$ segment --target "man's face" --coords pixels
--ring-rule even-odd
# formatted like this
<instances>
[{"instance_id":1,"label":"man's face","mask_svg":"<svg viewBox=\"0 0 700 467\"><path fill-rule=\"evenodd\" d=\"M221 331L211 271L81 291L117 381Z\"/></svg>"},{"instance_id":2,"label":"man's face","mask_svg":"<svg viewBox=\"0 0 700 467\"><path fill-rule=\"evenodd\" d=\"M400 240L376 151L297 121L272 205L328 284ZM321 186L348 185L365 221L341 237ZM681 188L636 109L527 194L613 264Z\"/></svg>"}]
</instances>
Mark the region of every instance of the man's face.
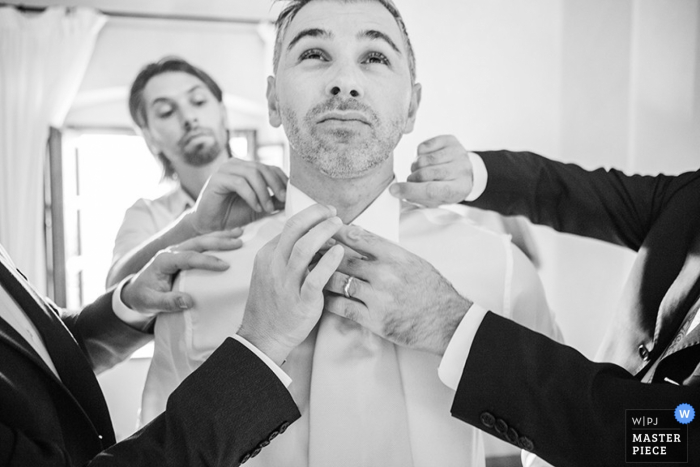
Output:
<instances>
[{"instance_id":1,"label":"man's face","mask_svg":"<svg viewBox=\"0 0 700 467\"><path fill-rule=\"evenodd\" d=\"M155 76L149 80L144 89L143 94L147 117L147 127L143 130L149 147L155 154L162 152L172 162L176 169L184 164L197 167L205 165L215 160L226 146L226 115L224 107L215 97L203 82L196 77L184 72L167 72Z\"/></svg>"},{"instance_id":2,"label":"man's face","mask_svg":"<svg viewBox=\"0 0 700 467\"><path fill-rule=\"evenodd\" d=\"M380 3L369 1L345 3L334 0L319 0L305 5L289 25L282 39L280 58L275 78L268 78L268 102L271 124L276 127L283 125L292 149L292 162L296 156L310 163L322 173L332 178L354 178L364 175L388 159L404 133L412 131L420 96L420 85L412 85L404 41L395 19Z\"/></svg>"}]
</instances>

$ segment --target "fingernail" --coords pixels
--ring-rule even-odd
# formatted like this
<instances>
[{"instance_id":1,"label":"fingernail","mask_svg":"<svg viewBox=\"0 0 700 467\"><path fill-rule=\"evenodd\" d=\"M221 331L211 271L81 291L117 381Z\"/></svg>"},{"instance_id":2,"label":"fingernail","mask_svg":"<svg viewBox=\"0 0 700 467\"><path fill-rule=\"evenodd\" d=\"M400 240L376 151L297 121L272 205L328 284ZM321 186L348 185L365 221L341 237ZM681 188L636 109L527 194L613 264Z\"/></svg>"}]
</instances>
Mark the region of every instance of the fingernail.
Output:
<instances>
[{"instance_id":1,"label":"fingernail","mask_svg":"<svg viewBox=\"0 0 700 467\"><path fill-rule=\"evenodd\" d=\"M329 217L329 221L334 224L337 225L342 225L342 221L339 217L335 216L330 218Z\"/></svg>"},{"instance_id":2,"label":"fingernail","mask_svg":"<svg viewBox=\"0 0 700 467\"><path fill-rule=\"evenodd\" d=\"M180 309L185 310L189 308L189 305L188 305L183 297L178 297L177 299L177 303Z\"/></svg>"},{"instance_id":3,"label":"fingernail","mask_svg":"<svg viewBox=\"0 0 700 467\"><path fill-rule=\"evenodd\" d=\"M331 212L334 217L337 213L337 211L335 207L331 205L327 205L327 206L331 211Z\"/></svg>"},{"instance_id":4,"label":"fingernail","mask_svg":"<svg viewBox=\"0 0 700 467\"><path fill-rule=\"evenodd\" d=\"M325 245L325 246L329 248L335 245L338 242L333 238L329 238L331 239L328 239Z\"/></svg>"},{"instance_id":5,"label":"fingernail","mask_svg":"<svg viewBox=\"0 0 700 467\"><path fill-rule=\"evenodd\" d=\"M399 188L396 184L392 184L389 188L389 190L390 194L394 195L398 194L399 190Z\"/></svg>"},{"instance_id":6,"label":"fingernail","mask_svg":"<svg viewBox=\"0 0 700 467\"><path fill-rule=\"evenodd\" d=\"M286 199L286 189L285 191L284 189L280 191L279 196L279 197L281 201L285 201Z\"/></svg>"}]
</instances>

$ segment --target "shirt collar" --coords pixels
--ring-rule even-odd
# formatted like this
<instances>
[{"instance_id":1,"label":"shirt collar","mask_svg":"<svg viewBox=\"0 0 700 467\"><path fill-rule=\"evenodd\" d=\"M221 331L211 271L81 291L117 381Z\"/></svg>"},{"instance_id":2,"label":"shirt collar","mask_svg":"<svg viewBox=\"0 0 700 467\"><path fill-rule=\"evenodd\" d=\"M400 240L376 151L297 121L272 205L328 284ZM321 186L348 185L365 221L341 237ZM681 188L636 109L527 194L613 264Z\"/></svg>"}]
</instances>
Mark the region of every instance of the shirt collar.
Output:
<instances>
[{"instance_id":1,"label":"shirt collar","mask_svg":"<svg viewBox=\"0 0 700 467\"><path fill-rule=\"evenodd\" d=\"M195 206L196 202L184 189L179 183L177 187L173 192L172 202L177 212L183 212L187 209L191 208Z\"/></svg>"},{"instance_id":2,"label":"shirt collar","mask_svg":"<svg viewBox=\"0 0 700 467\"><path fill-rule=\"evenodd\" d=\"M364 229L394 242L398 242L399 238L399 223L401 208L401 201L390 194L387 186L387 188L351 223ZM285 216L287 219L317 202L291 183L288 183L285 210Z\"/></svg>"}]
</instances>

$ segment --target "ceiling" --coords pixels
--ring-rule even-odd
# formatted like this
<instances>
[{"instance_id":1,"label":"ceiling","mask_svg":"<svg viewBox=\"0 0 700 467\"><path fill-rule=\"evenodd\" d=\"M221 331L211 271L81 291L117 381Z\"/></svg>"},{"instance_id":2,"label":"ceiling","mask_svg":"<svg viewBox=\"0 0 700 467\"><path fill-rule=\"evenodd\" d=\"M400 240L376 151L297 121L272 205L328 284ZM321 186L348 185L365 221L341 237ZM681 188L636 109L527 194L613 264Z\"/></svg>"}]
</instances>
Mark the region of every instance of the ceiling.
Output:
<instances>
[{"instance_id":1,"label":"ceiling","mask_svg":"<svg viewBox=\"0 0 700 467\"><path fill-rule=\"evenodd\" d=\"M30 7L63 6L89 6L109 13L109 12L144 15L160 15L211 18L250 21L271 20L275 18L280 6L271 9L272 0L133 0L4 0L0 3L19 5Z\"/></svg>"}]
</instances>

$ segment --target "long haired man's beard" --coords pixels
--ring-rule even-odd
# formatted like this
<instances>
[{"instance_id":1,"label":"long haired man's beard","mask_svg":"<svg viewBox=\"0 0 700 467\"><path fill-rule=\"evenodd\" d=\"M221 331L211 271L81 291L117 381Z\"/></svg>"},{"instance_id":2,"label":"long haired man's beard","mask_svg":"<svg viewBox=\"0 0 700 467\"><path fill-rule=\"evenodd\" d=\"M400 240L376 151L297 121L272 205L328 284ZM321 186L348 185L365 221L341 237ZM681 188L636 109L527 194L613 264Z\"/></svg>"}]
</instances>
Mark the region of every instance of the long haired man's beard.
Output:
<instances>
[{"instance_id":1,"label":"long haired man's beard","mask_svg":"<svg viewBox=\"0 0 700 467\"><path fill-rule=\"evenodd\" d=\"M211 145L201 144L185 152L184 157L187 163L192 166L198 167L206 165L216 159L221 151L220 145L216 144Z\"/></svg>"}]
</instances>

